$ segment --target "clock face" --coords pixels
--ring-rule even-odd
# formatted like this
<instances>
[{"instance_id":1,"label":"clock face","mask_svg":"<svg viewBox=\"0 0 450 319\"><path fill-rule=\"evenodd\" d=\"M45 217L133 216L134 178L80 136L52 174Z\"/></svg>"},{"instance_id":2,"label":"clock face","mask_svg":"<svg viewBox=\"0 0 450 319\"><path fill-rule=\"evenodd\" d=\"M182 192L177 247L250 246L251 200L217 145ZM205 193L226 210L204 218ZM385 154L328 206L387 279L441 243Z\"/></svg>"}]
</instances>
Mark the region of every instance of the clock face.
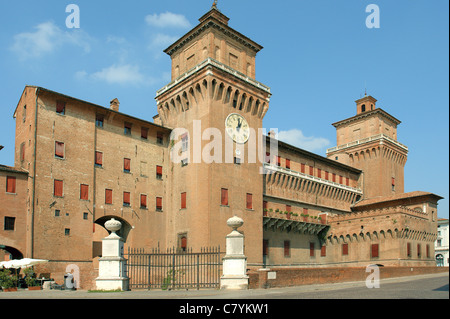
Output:
<instances>
[{"instance_id":1,"label":"clock face","mask_svg":"<svg viewBox=\"0 0 450 319\"><path fill-rule=\"evenodd\" d=\"M228 134L236 143L243 144L247 142L249 138L250 133L250 129L248 123L244 117L239 114L233 113L226 118L225 124L226 130Z\"/></svg>"}]
</instances>

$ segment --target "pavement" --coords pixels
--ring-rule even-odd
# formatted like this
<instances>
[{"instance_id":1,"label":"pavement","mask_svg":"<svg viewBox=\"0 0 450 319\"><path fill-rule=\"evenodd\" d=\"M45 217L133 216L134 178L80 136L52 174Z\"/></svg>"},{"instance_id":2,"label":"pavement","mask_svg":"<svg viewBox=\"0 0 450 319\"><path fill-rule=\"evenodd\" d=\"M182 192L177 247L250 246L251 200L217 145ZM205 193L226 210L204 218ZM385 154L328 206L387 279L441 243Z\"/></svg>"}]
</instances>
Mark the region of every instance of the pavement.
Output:
<instances>
[{"instance_id":1,"label":"pavement","mask_svg":"<svg viewBox=\"0 0 450 319\"><path fill-rule=\"evenodd\" d=\"M153 299L164 300L192 300L196 299L235 300L251 299L255 300L274 299L340 299L344 298L355 299L375 298L380 299L387 298L401 299L416 298L449 299L448 285L449 279L449 273L439 273L424 275L384 279L380 280L380 289L368 289L365 282L351 282L290 287L265 289L233 290L184 290L171 291L155 290L137 290L122 292L91 292L84 290L68 291L52 290L30 291L23 289L16 292L0 292L0 304L2 299L12 300L18 299L100 299L117 300L121 299L146 300Z\"/></svg>"}]
</instances>

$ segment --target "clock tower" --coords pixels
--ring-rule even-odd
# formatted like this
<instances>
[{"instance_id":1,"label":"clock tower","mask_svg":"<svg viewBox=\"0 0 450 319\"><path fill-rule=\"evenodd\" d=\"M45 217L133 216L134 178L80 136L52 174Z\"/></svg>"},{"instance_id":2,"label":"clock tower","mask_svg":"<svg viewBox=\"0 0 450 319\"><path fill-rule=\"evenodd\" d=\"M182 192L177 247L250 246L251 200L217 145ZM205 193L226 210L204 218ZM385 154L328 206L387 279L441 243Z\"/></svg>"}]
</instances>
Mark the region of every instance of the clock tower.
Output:
<instances>
[{"instance_id":1,"label":"clock tower","mask_svg":"<svg viewBox=\"0 0 450 319\"><path fill-rule=\"evenodd\" d=\"M164 210L166 215L167 246L188 247L198 251L201 247L221 245L225 249L225 238L229 231L226 221L235 214L244 220L243 232L247 243L252 242L253 251L245 251L249 264L262 264L262 242L263 178L260 174L261 163L256 155L256 162L249 154L256 151L263 119L268 110L271 93L270 88L255 80L255 59L262 46L228 26L229 18L219 11L215 2L210 11L199 19L199 24L164 51L172 59L172 82L158 91L156 97L158 112L157 121L176 132L182 129L180 134L172 134L170 148L182 162L172 160L167 164L171 172L168 178Z\"/></svg>"}]
</instances>

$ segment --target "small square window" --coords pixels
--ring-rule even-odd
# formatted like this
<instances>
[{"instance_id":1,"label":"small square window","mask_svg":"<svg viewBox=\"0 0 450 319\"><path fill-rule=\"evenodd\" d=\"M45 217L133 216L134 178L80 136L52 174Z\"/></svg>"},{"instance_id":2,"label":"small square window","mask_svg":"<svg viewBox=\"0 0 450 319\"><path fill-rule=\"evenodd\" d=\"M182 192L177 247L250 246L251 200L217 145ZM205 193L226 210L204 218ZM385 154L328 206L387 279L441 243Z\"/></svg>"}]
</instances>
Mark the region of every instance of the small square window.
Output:
<instances>
[{"instance_id":1,"label":"small square window","mask_svg":"<svg viewBox=\"0 0 450 319\"><path fill-rule=\"evenodd\" d=\"M66 103L62 101L57 101L56 109L56 113L62 115L66 114L65 113L65 111Z\"/></svg>"},{"instance_id":2,"label":"small square window","mask_svg":"<svg viewBox=\"0 0 450 319\"><path fill-rule=\"evenodd\" d=\"M64 157L65 147L64 149L64 144L65 143L56 141L55 144L55 157L63 159Z\"/></svg>"},{"instance_id":3,"label":"small square window","mask_svg":"<svg viewBox=\"0 0 450 319\"><path fill-rule=\"evenodd\" d=\"M55 210L55 214L54 215L55 217L59 217L60 215L60 210Z\"/></svg>"},{"instance_id":4,"label":"small square window","mask_svg":"<svg viewBox=\"0 0 450 319\"><path fill-rule=\"evenodd\" d=\"M163 133L159 132L157 134L157 144L163 144L164 139L163 137Z\"/></svg>"},{"instance_id":5,"label":"small square window","mask_svg":"<svg viewBox=\"0 0 450 319\"><path fill-rule=\"evenodd\" d=\"M70 235L70 229L69 228L65 228L65 235L68 236Z\"/></svg>"},{"instance_id":6,"label":"small square window","mask_svg":"<svg viewBox=\"0 0 450 319\"><path fill-rule=\"evenodd\" d=\"M4 230L13 231L15 230L15 217L9 217L5 216L4 219Z\"/></svg>"},{"instance_id":7,"label":"small square window","mask_svg":"<svg viewBox=\"0 0 450 319\"><path fill-rule=\"evenodd\" d=\"M124 126L124 134L127 135L131 135L131 130L132 124L130 123L125 123Z\"/></svg>"},{"instance_id":8,"label":"small square window","mask_svg":"<svg viewBox=\"0 0 450 319\"><path fill-rule=\"evenodd\" d=\"M88 213L86 212L83 213L83 218L84 220L88 220Z\"/></svg>"},{"instance_id":9,"label":"small square window","mask_svg":"<svg viewBox=\"0 0 450 319\"><path fill-rule=\"evenodd\" d=\"M96 115L96 127L103 128L104 126L104 116L102 115Z\"/></svg>"},{"instance_id":10,"label":"small square window","mask_svg":"<svg viewBox=\"0 0 450 319\"><path fill-rule=\"evenodd\" d=\"M148 133L149 129L144 127L142 127L141 130L141 138L147 140L148 138Z\"/></svg>"}]
</instances>

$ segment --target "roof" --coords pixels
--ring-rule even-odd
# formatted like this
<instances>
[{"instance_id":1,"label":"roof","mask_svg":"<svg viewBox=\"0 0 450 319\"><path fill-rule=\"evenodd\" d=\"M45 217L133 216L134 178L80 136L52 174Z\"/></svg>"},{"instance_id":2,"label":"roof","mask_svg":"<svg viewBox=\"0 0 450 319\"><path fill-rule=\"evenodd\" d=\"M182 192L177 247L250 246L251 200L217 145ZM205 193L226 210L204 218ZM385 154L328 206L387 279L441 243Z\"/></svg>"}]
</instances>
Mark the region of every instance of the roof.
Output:
<instances>
[{"instance_id":1,"label":"roof","mask_svg":"<svg viewBox=\"0 0 450 319\"><path fill-rule=\"evenodd\" d=\"M172 129L148 121L143 119L137 118L133 116L113 110L109 108L102 106L86 101L66 95L58 92L47 89L42 87L30 85L26 85L26 87L30 87L38 89L36 94L39 94L39 91L42 91L61 96L62 97L72 100L77 101L102 110L108 112L114 113L131 119L140 121L145 123L148 125L153 126L159 129L168 130L166 131L171 131Z\"/></svg>"},{"instance_id":2,"label":"roof","mask_svg":"<svg viewBox=\"0 0 450 319\"><path fill-rule=\"evenodd\" d=\"M381 108L377 108L373 110L360 113L352 117L333 123L332 125L337 128L338 126L349 123L350 122L356 121L363 118L370 116L379 115L383 116L389 119L395 123L397 125L401 123L401 121L391 115L382 109Z\"/></svg>"},{"instance_id":3,"label":"roof","mask_svg":"<svg viewBox=\"0 0 450 319\"><path fill-rule=\"evenodd\" d=\"M392 203L396 201L402 201L415 199L420 198L426 199L427 197L436 201L443 199L443 197L432 193L420 191L415 191L413 192L397 194L390 196L381 196L363 200L355 204L352 208L359 208L378 204L385 203Z\"/></svg>"},{"instance_id":4,"label":"roof","mask_svg":"<svg viewBox=\"0 0 450 319\"><path fill-rule=\"evenodd\" d=\"M24 174L28 175L28 171L27 171L23 169L12 167L0 164L0 171L10 172L13 173Z\"/></svg>"},{"instance_id":5,"label":"roof","mask_svg":"<svg viewBox=\"0 0 450 319\"><path fill-rule=\"evenodd\" d=\"M362 173L362 170L353 167L322 156L305 150L284 142L277 139L278 143L278 147L283 149L283 148L297 153L301 155L315 159L324 162L329 165L333 166L346 170L350 171L353 173L359 174ZM271 137L267 136L266 137L266 143L269 143ZM276 139L272 137L272 139L276 140Z\"/></svg>"}]
</instances>

